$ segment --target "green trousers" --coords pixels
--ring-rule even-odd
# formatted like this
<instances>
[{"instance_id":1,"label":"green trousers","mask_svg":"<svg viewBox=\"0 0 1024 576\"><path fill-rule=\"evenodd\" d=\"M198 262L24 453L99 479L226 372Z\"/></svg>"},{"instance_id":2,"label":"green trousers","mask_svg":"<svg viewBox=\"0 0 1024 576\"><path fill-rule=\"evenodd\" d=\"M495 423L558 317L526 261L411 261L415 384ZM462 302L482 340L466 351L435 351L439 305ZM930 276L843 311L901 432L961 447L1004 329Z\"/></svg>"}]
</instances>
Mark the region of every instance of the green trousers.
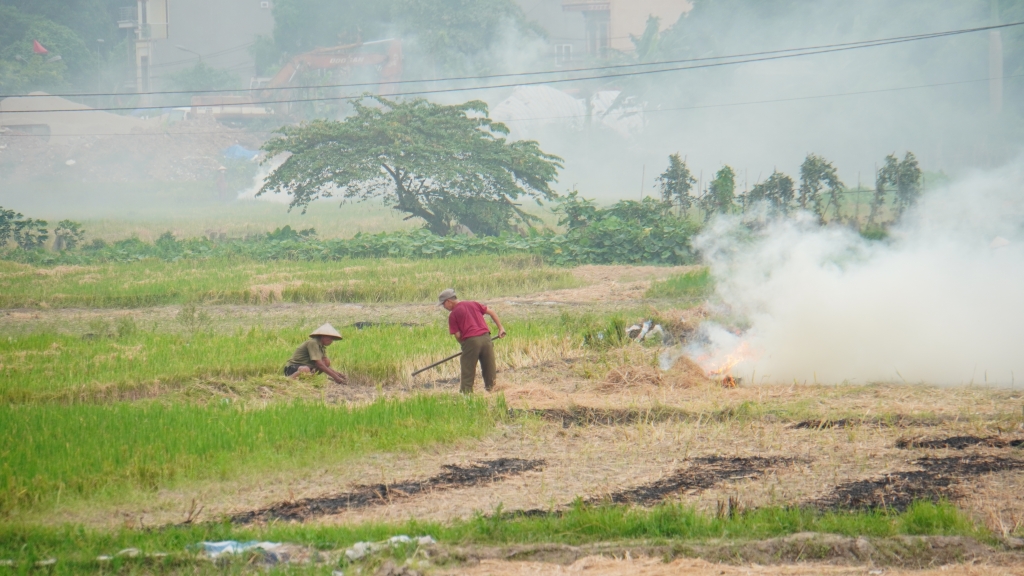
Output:
<instances>
[{"instance_id":1,"label":"green trousers","mask_svg":"<svg viewBox=\"0 0 1024 576\"><path fill-rule=\"evenodd\" d=\"M481 366L485 388L488 392L494 388L496 374L496 365L493 344L489 334L468 338L461 343L462 350L461 363L461 378L460 393L472 394L474 386L477 362Z\"/></svg>"}]
</instances>

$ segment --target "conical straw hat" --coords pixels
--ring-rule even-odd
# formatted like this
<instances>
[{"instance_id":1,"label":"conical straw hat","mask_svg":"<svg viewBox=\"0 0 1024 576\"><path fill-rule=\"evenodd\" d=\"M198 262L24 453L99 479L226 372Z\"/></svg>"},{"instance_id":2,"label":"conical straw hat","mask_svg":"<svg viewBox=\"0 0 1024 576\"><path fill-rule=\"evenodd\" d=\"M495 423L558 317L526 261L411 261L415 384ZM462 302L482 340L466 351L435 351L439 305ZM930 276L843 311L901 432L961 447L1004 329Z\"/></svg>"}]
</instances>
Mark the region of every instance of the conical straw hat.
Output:
<instances>
[{"instance_id":1,"label":"conical straw hat","mask_svg":"<svg viewBox=\"0 0 1024 576\"><path fill-rule=\"evenodd\" d=\"M325 323L310 334L310 337L323 336L329 336L339 340L342 339L341 334L329 323Z\"/></svg>"}]
</instances>

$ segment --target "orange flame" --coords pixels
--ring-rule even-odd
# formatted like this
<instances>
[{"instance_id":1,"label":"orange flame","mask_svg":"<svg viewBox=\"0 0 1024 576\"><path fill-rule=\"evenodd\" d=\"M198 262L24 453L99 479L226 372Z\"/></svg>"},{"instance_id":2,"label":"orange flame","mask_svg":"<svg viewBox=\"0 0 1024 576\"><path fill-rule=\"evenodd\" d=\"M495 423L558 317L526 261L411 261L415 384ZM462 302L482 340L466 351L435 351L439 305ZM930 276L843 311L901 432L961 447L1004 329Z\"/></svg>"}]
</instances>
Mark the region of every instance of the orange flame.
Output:
<instances>
[{"instance_id":1,"label":"orange flame","mask_svg":"<svg viewBox=\"0 0 1024 576\"><path fill-rule=\"evenodd\" d=\"M747 341L743 341L733 350L723 356L713 356L709 354L702 356L696 360L699 365L705 369L709 377L719 379L726 387L735 387L737 382L731 373L733 367L742 362L749 360L755 360L758 356Z\"/></svg>"}]
</instances>

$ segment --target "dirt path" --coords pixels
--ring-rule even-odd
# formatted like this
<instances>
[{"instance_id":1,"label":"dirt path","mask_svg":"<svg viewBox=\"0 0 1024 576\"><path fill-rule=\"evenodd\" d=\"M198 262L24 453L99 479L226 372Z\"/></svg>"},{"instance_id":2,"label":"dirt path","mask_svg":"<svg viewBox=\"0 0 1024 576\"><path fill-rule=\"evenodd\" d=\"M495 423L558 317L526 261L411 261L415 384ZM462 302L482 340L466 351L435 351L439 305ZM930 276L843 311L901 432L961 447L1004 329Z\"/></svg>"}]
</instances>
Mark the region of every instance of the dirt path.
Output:
<instances>
[{"instance_id":1,"label":"dirt path","mask_svg":"<svg viewBox=\"0 0 1024 576\"><path fill-rule=\"evenodd\" d=\"M591 310L599 312L602 306L619 307L639 303L653 281L692 270L692 266L670 267L642 266L607 266L589 265L572 269L572 273L584 283L583 287L496 298L482 299L510 318L557 313L557 308L567 306L586 306ZM345 326L361 321L374 322L400 321L427 322L437 321L441 316L433 303L337 303L295 304L278 302L260 305L240 305L208 304L203 307L213 320L213 329L230 331L240 326L246 327L258 324L266 327L291 326L307 318L311 322L326 318L338 325ZM66 332L88 332L90 322L97 320L109 321L126 315L147 325L156 324L161 331L175 331L180 329L175 318L181 307L176 305L126 309L95 309L73 308L51 309L14 309L0 310L0 330L9 334L34 329L51 327Z\"/></svg>"},{"instance_id":2,"label":"dirt path","mask_svg":"<svg viewBox=\"0 0 1024 576\"><path fill-rule=\"evenodd\" d=\"M923 570L911 570L862 566L839 566L817 563L766 566L756 565L735 565L712 563L697 559L681 559L666 563L659 559L643 558L616 559L597 556L581 559L568 566L538 562L520 562L496 560L483 560L477 566L459 568L443 573L464 576L552 576L582 574L589 576L631 575L640 576L675 576L681 574L692 576L865 576L871 575L898 576L1014 576L1024 575L1024 567L1012 567L981 564L951 564Z\"/></svg>"}]
</instances>

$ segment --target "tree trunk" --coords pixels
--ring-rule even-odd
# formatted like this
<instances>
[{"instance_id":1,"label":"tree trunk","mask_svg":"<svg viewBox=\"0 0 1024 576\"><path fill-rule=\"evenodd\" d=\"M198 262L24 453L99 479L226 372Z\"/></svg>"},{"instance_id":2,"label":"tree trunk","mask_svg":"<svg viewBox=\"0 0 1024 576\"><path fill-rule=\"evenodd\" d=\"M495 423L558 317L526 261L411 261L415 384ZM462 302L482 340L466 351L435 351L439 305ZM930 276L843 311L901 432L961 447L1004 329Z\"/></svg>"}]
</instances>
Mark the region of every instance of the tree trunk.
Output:
<instances>
[{"instance_id":1,"label":"tree trunk","mask_svg":"<svg viewBox=\"0 0 1024 576\"><path fill-rule=\"evenodd\" d=\"M407 213L412 217L419 217L425 221L427 229L436 234L442 236L448 235L451 230L447 221L425 209L413 193L406 188L400 169L391 167L387 165L382 165L395 182L398 201L393 208L399 211Z\"/></svg>"}]
</instances>

